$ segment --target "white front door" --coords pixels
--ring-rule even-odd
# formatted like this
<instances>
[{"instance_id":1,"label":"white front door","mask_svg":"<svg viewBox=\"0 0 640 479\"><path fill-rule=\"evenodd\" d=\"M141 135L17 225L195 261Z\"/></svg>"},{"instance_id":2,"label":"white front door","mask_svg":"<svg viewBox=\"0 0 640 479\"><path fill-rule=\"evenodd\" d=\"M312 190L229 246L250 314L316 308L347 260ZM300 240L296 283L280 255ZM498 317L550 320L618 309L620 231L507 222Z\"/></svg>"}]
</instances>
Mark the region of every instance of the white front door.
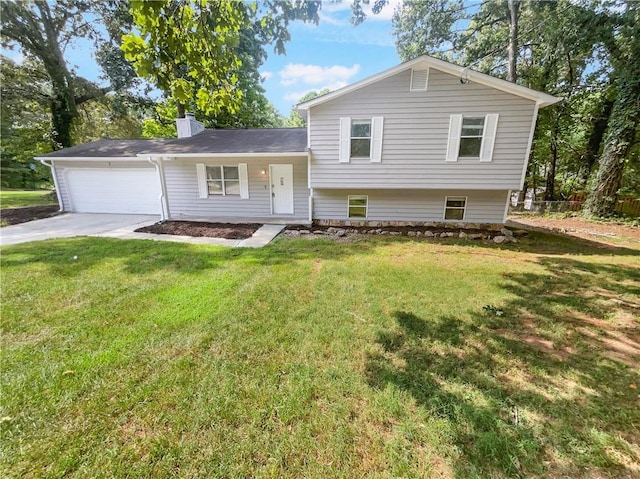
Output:
<instances>
[{"instance_id":1,"label":"white front door","mask_svg":"<svg viewBox=\"0 0 640 479\"><path fill-rule=\"evenodd\" d=\"M294 214L293 187L293 164L278 164L276 165L270 165L270 173L272 204L272 212L274 215L279 214Z\"/></svg>"}]
</instances>

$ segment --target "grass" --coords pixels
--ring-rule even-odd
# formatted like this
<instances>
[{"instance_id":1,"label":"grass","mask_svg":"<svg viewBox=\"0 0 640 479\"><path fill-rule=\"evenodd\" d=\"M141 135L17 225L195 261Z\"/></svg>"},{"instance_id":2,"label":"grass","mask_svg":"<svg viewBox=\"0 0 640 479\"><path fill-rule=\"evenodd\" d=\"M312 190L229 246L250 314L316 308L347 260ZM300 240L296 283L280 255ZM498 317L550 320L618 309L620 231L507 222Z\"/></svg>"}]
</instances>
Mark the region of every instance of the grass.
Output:
<instances>
[{"instance_id":1,"label":"grass","mask_svg":"<svg viewBox=\"0 0 640 479\"><path fill-rule=\"evenodd\" d=\"M51 190L0 190L0 208L9 208L35 206L56 205L57 201Z\"/></svg>"},{"instance_id":2,"label":"grass","mask_svg":"<svg viewBox=\"0 0 640 479\"><path fill-rule=\"evenodd\" d=\"M516 245L503 246L459 241L414 241L404 238L369 238L341 245L329 240L280 240L260 250L230 249L184 244L90 238L58 240L7 247L2 250L2 338L1 459L3 477L459 477L638 477L640 460L638 423L640 257L636 251L535 234Z\"/></svg>"}]
</instances>

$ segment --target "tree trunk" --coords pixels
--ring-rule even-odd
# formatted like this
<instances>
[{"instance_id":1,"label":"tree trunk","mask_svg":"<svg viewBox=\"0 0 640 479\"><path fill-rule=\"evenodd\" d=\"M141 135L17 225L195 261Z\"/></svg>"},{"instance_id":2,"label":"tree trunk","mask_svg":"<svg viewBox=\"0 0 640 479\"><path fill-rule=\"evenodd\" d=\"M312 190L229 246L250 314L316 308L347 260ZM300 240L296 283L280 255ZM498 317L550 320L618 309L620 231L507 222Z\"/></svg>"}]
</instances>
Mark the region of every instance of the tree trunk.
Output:
<instances>
[{"instance_id":1,"label":"tree trunk","mask_svg":"<svg viewBox=\"0 0 640 479\"><path fill-rule=\"evenodd\" d=\"M510 23L509 30L508 63L507 80L515 83L517 78L516 65L517 67L518 45L518 25L520 0L508 0L509 20Z\"/></svg>"},{"instance_id":2,"label":"tree trunk","mask_svg":"<svg viewBox=\"0 0 640 479\"><path fill-rule=\"evenodd\" d=\"M626 157L635 140L636 131L640 117L640 82L631 68L625 77L621 79L618 95L614 104L609 123L604 149L600 158L599 165L594 187L587 199L584 209L585 214L592 216L611 216L615 211L617 201L618 191L621 186Z\"/></svg>"},{"instance_id":3,"label":"tree trunk","mask_svg":"<svg viewBox=\"0 0 640 479\"><path fill-rule=\"evenodd\" d=\"M556 127L554 130L554 135L551 141L551 162L547 171L546 177L545 190L544 201L553 201L555 198L555 182L556 168L558 156L558 130Z\"/></svg>"},{"instance_id":4,"label":"tree trunk","mask_svg":"<svg viewBox=\"0 0 640 479\"><path fill-rule=\"evenodd\" d=\"M597 158L598 153L613 109L614 101L612 100L606 100L603 106L601 113L595 121L589 137L586 150L580 172L580 177L585 184L586 184Z\"/></svg>"}]
</instances>

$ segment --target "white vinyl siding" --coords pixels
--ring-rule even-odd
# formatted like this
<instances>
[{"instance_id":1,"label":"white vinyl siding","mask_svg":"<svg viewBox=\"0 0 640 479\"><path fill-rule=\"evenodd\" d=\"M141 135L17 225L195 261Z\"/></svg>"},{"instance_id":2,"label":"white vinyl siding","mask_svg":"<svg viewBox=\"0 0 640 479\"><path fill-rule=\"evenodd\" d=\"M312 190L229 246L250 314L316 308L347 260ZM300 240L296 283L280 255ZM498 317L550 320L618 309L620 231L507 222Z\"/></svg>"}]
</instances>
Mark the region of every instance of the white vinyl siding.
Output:
<instances>
[{"instance_id":1,"label":"white vinyl siding","mask_svg":"<svg viewBox=\"0 0 640 479\"><path fill-rule=\"evenodd\" d=\"M309 211L309 192L307 174L307 155L301 157L275 158L240 158L234 159L216 158L206 159L186 158L163 162L166 180L168 202L172 218L222 218L226 217L257 218L271 218L271 203L269 173L269 164L293 164L294 204L295 217L308 221ZM243 165L246 165L247 194L246 200L242 195L242 186L240 196L210 196L204 199L198 199L198 184L195 165L203 162L207 165L215 165L238 166L240 177L243 178Z\"/></svg>"},{"instance_id":2,"label":"white vinyl siding","mask_svg":"<svg viewBox=\"0 0 640 479\"><path fill-rule=\"evenodd\" d=\"M464 216L464 222L471 223L503 223L508 191L450 190L379 190L363 189L353 190L314 189L313 213L314 219L327 220L341 220L358 219L348 217L348 212L345 207L345 201L348 196L360 195L367 196L367 221L404 221L443 222L443 212L445 204L445 197L451 197L458 196L467 198Z\"/></svg>"},{"instance_id":3,"label":"white vinyl siding","mask_svg":"<svg viewBox=\"0 0 640 479\"><path fill-rule=\"evenodd\" d=\"M470 81L466 84L461 84L458 77L430 68L428 90L423 92L409 92L411 69L407 70L348 94L311 108L313 123L310 133L311 160L311 188L361 188L456 189L515 189L519 189L530 134L535 102ZM451 114L480 117L496 113L500 115L494 139L492 161L484 163L476 159L462 158L447 163L448 137ZM384 117L384 138L382 163L373 166L370 159L352 159L345 164L339 163L340 137L340 118L371 118L375 116Z\"/></svg>"},{"instance_id":4,"label":"white vinyl siding","mask_svg":"<svg viewBox=\"0 0 640 479\"><path fill-rule=\"evenodd\" d=\"M424 69L420 70L412 69L411 74L410 91L414 92L421 91L426 91L428 86L429 69Z\"/></svg>"}]
</instances>

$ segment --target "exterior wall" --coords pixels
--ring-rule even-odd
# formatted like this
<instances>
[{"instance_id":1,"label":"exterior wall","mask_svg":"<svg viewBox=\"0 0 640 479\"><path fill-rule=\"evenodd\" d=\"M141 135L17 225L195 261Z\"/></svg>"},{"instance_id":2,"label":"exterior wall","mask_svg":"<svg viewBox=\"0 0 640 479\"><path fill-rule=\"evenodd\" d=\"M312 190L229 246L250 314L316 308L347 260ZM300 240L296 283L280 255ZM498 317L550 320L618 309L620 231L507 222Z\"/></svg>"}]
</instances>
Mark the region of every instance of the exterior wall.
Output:
<instances>
[{"instance_id":1,"label":"exterior wall","mask_svg":"<svg viewBox=\"0 0 640 479\"><path fill-rule=\"evenodd\" d=\"M310 145L312 152L311 172L312 188L413 188L497 190L519 189L524 165L534 112L535 102L472 82L461 84L459 78L430 68L427 91L409 92L411 73L410 69L310 109ZM477 159L462 158L455 162L445 162L450 114L483 115L498 112L499 118L492 162L481 162ZM381 163L371 163L369 159L351 159L349 163L338 163L340 117L369 118L375 116L385 117Z\"/></svg>"},{"instance_id":2,"label":"exterior wall","mask_svg":"<svg viewBox=\"0 0 640 479\"><path fill-rule=\"evenodd\" d=\"M444 222L445 196L467 196L465 216L462 223L504 223L504 215L507 205L509 191L503 190L494 191L472 190L400 190L360 189L338 190L314 189L313 206L313 215L315 220L348 220L348 195L368 195L368 211L367 218L352 218L352 220L383 221L428 222ZM447 223L458 223L453 220L446 220Z\"/></svg>"},{"instance_id":3,"label":"exterior wall","mask_svg":"<svg viewBox=\"0 0 640 479\"><path fill-rule=\"evenodd\" d=\"M155 169L156 168L147 161L95 161L72 161L54 160L53 163L55 167L58 186L62 203L63 210L67 211L71 211L71 207L68 190L65 180L64 173L65 169L70 168L78 168L115 169L132 168L136 169L145 168Z\"/></svg>"},{"instance_id":4,"label":"exterior wall","mask_svg":"<svg viewBox=\"0 0 640 479\"><path fill-rule=\"evenodd\" d=\"M163 162L170 218L222 218L226 217L263 218L272 217L269 178L269 164L293 164L294 194L294 214L290 217L308 221L309 211L309 199L307 157L300 157L266 158L248 157L244 158L236 157L226 159L222 158L183 158ZM248 171L249 199L241 199L237 196L219 196L204 198L199 198L196 164L232 166L246 162ZM263 169L267 174L262 174Z\"/></svg>"}]
</instances>

